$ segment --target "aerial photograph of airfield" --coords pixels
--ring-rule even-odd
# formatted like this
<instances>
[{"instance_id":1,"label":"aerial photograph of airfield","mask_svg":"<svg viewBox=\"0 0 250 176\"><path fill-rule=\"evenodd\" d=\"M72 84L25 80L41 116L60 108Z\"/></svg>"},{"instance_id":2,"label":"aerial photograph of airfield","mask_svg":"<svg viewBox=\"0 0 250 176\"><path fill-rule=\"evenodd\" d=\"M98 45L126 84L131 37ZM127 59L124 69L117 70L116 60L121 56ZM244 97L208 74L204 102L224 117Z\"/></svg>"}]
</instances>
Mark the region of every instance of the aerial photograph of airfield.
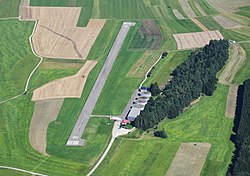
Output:
<instances>
[{"instance_id":1,"label":"aerial photograph of airfield","mask_svg":"<svg viewBox=\"0 0 250 176\"><path fill-rule=\"evenodd\" d=\"M250 0L0 0L0 176L250 176Z\"/></svg>"}]
</instances>

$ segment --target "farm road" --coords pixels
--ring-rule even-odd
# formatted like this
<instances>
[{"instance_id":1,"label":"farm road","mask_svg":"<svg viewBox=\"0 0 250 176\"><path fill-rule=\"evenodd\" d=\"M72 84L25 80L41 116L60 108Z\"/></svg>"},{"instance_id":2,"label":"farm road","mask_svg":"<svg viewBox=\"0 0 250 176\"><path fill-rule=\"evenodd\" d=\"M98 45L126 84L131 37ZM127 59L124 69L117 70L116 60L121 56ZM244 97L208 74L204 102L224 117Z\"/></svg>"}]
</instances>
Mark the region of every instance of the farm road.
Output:
<instances>
[{"instance_id":1,"label":"farm road","mask_svg":"<svg viewBox=\"0 0 250 176\"><path fill-rule=\"evenodd\" d=\"M109 74L116 59L124 41L127 34L129 30L130 26L134 26L135 24L136 23L124 22L118 34L109 54L100 73L95 83L87 100L78 119L70 136L68 140L66 145L69 146L81 146L84 144L84 140L82 139L81 138L83 132L90 117L92 112L104 86Z\"/></svg>"}]
</instances>

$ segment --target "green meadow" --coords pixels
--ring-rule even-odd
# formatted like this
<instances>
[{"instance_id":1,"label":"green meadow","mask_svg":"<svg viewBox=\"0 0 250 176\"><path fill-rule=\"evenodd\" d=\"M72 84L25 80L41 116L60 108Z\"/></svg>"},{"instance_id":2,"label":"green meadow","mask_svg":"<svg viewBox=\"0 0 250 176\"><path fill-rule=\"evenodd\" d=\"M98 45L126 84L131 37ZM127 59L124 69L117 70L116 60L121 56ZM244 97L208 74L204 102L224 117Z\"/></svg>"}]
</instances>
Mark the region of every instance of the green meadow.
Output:
<instances>
[{"instance_id":1,"label":"green meadow","mask_svg":"<svg viewBox=\"0 0 250 176\"><path fill-rule=\"evenodd\" d=\"M205 96L201 98L200 102L192 106L177 118L172 120L166 120L158 125L158 129L163 129L167 132L168 138L164 139L153 137L152 132L146 133L146 132L139 138L118 138L115 142L107 156L103 162L93 175L152 175L153 173L157 173L157 175L164 175L169 167L181 142L191 142L195 141L200 142L208 142L212 144L212 148L210 150L201 175L225 175L227 170L228 165L231 161L232 152L234 148L233 144L230 140L230 136L232 131L233 119L226 118L224 115L225 111L226 99L229 87L218 84L213 96L209 97Z\"/></svg>"},{"instance_id":2,"label":"green meadow","mask_svg":"<svg viewBox=\"0 0 250 176\"><path fill-rule=\"evenodd\" d=\"M0 0L0 18L18 17L19 15L19 7L21 0Z\"/></svg>"}]
</instances>

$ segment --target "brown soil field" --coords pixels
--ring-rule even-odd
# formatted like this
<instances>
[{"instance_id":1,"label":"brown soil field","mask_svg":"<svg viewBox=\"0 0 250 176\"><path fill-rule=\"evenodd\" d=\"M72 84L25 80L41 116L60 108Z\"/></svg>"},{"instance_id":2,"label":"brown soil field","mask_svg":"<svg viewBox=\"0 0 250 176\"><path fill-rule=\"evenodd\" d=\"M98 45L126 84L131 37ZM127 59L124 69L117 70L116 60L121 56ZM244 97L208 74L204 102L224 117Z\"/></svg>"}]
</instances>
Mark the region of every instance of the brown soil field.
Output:
<instances>
[{"instance_id":1,"label":"brown soil field","mask_svg":"<svg viewBox=\"0 0 250 176\"><path fill-rule=\"evenodd\" d=\"M213 19L218 23L225 29L229 29L242 27L240 24L233 20L228 18L228 17L223 16L221 15L217 15L219 16L214 16Z\"/></svg>"},{"instance_id":2,"label":"brown soil field","mask_svg":"<svg viewBox=\"0 0 250 176\"><path fill-rule=\"evenodd\" d=\"M47 155L46 152L46 145L47 147L46 138L47 130L49 123L56 120L57 117L63 104L64 99L55 99L53 100L49 100L39 101L35 102L35 106L30 126L29 138L31 146L37 151L43 155Z\"/></svg>"},{"instance_id":3,"label":"brown soil field","mask_svg":"<svg viewBox=\"0 0 250 176\"><path fill-rule=\"evenodd\" d=\"M208 30L201 22L194 18L191 18L192 21L199 27L204 31L208 31Z\"/></svg>"},{"instance_id":4,"label":"brown soil field","mask_svg":"<svg viewBox=\"0 0 250 176\"><path fill-rule=\"evenodd\" d=\"M185 18L177 9L173 9L173 12L177 19L185 19Z\"/></svg>"},{"instance_id":5,"label":"brown soil field","mask_svg":"<svg viewBox=\"0 0 250 176\"><path fill-rule=\"evenodd\" d=\"M35 90L33 94L32 101L44 100L48 99L61 98L80 98L85 84L89 73L94 67L97 63L96 61L90 61L88 60L83 67L79 70L77 74L72 76L67 77L53 81Z\"/></svg>"},{"instance_id":6,"label":"brown soil field","mask_svg":"<svg viewBox=\"0 0 250 176\"><path fill-rule=\"evenodd\" d=\"M177 47L179 50L184 49L188 49L204 47L205 45L209 43L210 39L211 40L217 39L216 40L222 39L224 38L218 30L214 30L216 31L211 31L197 32L191 33L173 34L173 35L175 39L177 44Z\"/></svg>"},{"instance_id":7,"label":"brown soil field","mask_svg":"<svg viewBox=\"0 0 250 176\"><path fill-rule=\"evenodd\" d=\"M91 19L86 27L77 27L77 22L82 8L76 7L21 7L21 15L22 19L29 20L39 20L35 33L32 39L35 51L40 55L44 57L51 58L81 59L86 59L87 56L91 48L105 23L105 20L101 19Z\"/></svg>"},{"instance_id":8,"label":"brown soil field","mask_svg":"<svg viewBox=\"0 0 250 176\"><path fill-rule=\"evenodd\" d=\"M208 3L218 11L223 14L224 13L233 13L237 11L239 7L248 6L250 6L250 1L248 0L229 0L231 1L225 0L207 0Z\"/></svg>"},{"instance_id":9,"label":"brown soil field","mask_svg":"<svg viewBox=\"0 0 250 176\"><path fill-rule=\"evenodd\" d=\"M238 44L234 44L230 46L230 54L229 59L225 67L219 77L219 81L221 84L230 85L232 82L237 72L240 68L244 62L246 58L246 54L243 48Z\"/></svg>"},{"instance_id":10,"label":"brown soil field","mask_svg":"<svg viewBox=\"0 0 250 176\"><path fill-rule=\"evenodd\" d=\"M228 117L234 118L236 109L236 105L237 97L238 86L236 85L231 85L229 89L229 92L228 93L226 107L225 116Z\"/></svg>"},{"instance_id":11,"label":"brown soil field","mask_svg":"<svg viewBox=\"0 0 250 176\"><path fill-rule=\"evenodd\" d=\"M166 174L166 176L200 176L203 166L206 160L206 157L211 147L211 144L207 143L198 143L193 142L189 143L181 143L181 144L176 154L174 159L171 164Z\"/></svg>"},{"instance_id":12,"label":"brown soil field","mask_svg":"<svg viewBox=\"0 0 250 176\"><path fill-rule=\"evenodd\" d=\"M143 34L141 35L146 34L149 39L154 39L154 41L150 47L150 49L154 50L155 49L159 49L162 41L162 36L161 32L158 27L154 20L142 20L142 27L141 25L140 32Z\"/></svg>"},{"instance_id":13,"label":"brown soil field","mask_svg":"<svg viewBox=\"0 0 250 176\"><path fill-rule=\"evenodd\" d=\"M182 7L184 11L189 18L193 18L196 17L195 13L193 11L188 2L188 0L179 0L180 4Z\"/></svg>"}]
</instances>

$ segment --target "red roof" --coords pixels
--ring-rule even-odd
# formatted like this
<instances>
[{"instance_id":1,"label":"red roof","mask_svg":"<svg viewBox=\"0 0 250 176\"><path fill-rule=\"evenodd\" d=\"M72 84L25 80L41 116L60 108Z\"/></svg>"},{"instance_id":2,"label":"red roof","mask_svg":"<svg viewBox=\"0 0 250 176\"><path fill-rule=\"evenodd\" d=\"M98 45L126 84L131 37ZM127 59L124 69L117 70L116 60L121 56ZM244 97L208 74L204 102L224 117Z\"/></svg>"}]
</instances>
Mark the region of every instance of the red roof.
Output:
<instances>
[{"instance_id":1,"label":"red roof","mask_svg":"<svg viewBox=\"0 0 250 176\"><path fill-rule=\"evenodd\" d=\"M120 122L122 123L129 123L130 121L125 119Z\"/></svg>"}]
</instances>

